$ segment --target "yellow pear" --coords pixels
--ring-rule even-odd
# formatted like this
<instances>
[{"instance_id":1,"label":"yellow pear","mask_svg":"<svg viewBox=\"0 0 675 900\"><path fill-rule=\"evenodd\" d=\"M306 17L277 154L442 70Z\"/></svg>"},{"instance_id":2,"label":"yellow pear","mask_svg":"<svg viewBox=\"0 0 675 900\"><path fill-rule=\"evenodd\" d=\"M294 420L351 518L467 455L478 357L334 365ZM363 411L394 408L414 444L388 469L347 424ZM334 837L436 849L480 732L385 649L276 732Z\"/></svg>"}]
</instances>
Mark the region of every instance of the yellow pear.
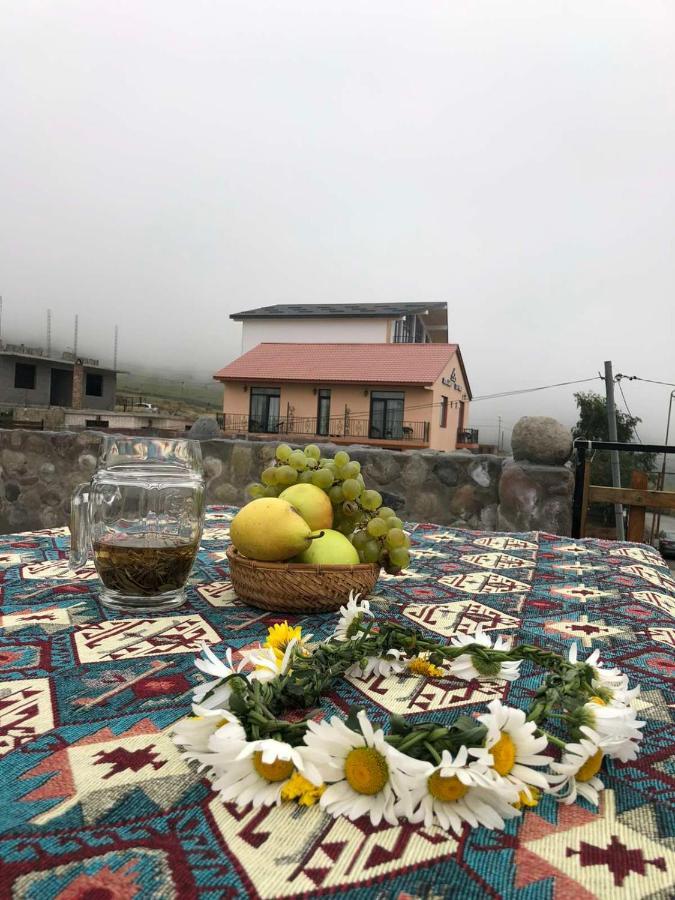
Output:
<instances>
[{"instance_id":1,"label":"yellow pear","mask_svg":"<svg viewBox=\"0 0 675 900\"><path fill-rule=\"evenodd\" d=\"M282 561L294 556L306 549L311 544L311 528L288 502L279 498L260 498L252 501L243 507L236 515L230 524L230 535L232 543L242 555L251 559L263 561Z\"/></svg>"},{"instance_id":2,"label":"yellow pear","mask_svg":"<svg viewBox=\"0 0 675 900\"><path fill-rule=\"evenodd\" d=\"M346 536L337 531L328 529L321 536L317 534L313 535L314 539L309 546L293 561L298 562L319 565L357 565L360 561L357 551Z\"/></svg>"},{"instance_id":3,"label":"yellow pear","mask_svg":"<svg viewBox=\"0 0 675 900\"><path fill-rule=\"evenodd\" d=\"M333 524L333 508L329 496L320 488L310 483L297 483L287 488L279 495L280 499L285 500L291 504L308 524L313 531L318 531L322 529L330 529Z\"/></svg>"}]
</instances>

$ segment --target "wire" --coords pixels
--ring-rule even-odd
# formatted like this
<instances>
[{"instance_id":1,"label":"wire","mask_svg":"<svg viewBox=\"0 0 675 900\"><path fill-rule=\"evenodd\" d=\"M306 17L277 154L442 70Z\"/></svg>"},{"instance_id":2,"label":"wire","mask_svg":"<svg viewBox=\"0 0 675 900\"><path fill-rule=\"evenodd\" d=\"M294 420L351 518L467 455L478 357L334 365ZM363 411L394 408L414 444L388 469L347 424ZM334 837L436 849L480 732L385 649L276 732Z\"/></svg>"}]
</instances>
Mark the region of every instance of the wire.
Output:
<instances>
[{"instance_id":1,"label":"wire","mask_svg":"<svg viewBox=\"0 0 675 900\"><path fill-rule=\"evenodd\" d=\"M669 383L655 380L647 379L642 378L638 376L629 376L622 374L618 374L615 378L616 381L620 381L620 380L625 378L630 381L634 381L635 380L655 384L667 386L675 387L675 383Z\"/></svg>"},{"instance_id":2,"label":"wire","mask_svg":"<svg viewBox=\"0 0 675 900\"><path fill-rule=\"evenodd\" d=\"M562 382L538 387L491 394L473 398L473 402L480 400L493 399L540 391L561 386L565 386L590 382L597 380L602 380L599 375L594 377L580 380Z\"/></svg>"},{"instance_id":3,"label":"wire","mask_svg":"<svg viewBox=\"0 0 675 900\"><path fill-rule=\"evenodd\" d=\"M616 381L620 391L623 401L625 407L627 412L631 419L635 419L629 407L621 384L621 380L617 377ZM643 442L638 432L636 424L635 426L634 424L633 429L637 438L640 443L644 443Z\"/></svg>"}]
</instances>

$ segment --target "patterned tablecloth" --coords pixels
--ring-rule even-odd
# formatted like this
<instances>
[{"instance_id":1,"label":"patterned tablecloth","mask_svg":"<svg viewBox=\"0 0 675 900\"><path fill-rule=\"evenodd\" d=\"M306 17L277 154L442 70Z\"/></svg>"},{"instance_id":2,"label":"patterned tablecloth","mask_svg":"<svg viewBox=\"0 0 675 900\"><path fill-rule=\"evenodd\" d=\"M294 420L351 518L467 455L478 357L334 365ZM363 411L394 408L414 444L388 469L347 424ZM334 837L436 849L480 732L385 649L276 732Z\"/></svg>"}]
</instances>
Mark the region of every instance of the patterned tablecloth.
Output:
<instances>
[{"instance_id":1,"label":"patterned tablecloth","mask_svg":"<svg viewBox=\"0 0 675 900\"><path fill-rule=\"evenodd\" d=\"M372 827L369 821L333 820L316 807L245 810L222 806L198 772L180 757L169 736L172 723L189 712L191 688L202 679L192 663L201 641L218 648L249 646L264 637L267 625L282 619L239 603L231 590L225 553L231 509L211 509L187 604L172 614L145 617L116 614L100 607L94 570L68 571L66 530L3 537L1 547L0 688L0 897L111 900L134 898L310 897L323 893L368 899L505 897L514 900L671 897L675 876L675 730L672 723L675 628L675 583L656 552L644 546L562 538L543 534L491 534L422 525L414 527L413 566L402 578L382 577L373 600L374 610L444 637L455 631L472 633L477 627L565 652L575 640L583 653L596 649L643 687L638 710L647 723L642 753L635 763L612 765L599 811L582 803L563 807L548 797L501 833L478 829L458 835L411 825ZM517 706L526 705L541 677L527 668L514 684L400 677L343 680L324 703L326 711L344 714L351 703L365 703L374 720L391 711L413 717L432 714L445 722L498 696ZM328 635L335 621L333 615L295 619L317 637Z\"/></svg>"}]
</instances>

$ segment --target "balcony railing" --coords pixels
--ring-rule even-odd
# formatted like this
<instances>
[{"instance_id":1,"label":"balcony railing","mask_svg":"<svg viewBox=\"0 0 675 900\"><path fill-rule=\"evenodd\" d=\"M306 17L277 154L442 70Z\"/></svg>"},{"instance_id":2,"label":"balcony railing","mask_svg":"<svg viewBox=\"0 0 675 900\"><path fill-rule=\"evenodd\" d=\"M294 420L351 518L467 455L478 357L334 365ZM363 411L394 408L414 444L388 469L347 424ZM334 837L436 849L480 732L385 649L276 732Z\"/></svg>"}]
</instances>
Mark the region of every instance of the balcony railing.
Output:
<instances>
[{"instance_id":1,"label":"balcony railing","mask_svg":"<svg viewBox=\"0 0 675 900\"><path fill-rule=\"evenodd\" d=\"M464 429L458 431L457 438L457 444L477 444L479 440L479 433L478 429Z\"/></svg>"},{"instance_id":2,"label":"balcony railing","mask_svg":"<svg viewBox=\"0 0 675 900\"><path fill-rule=\"evenodd\" d=\"M420 443L429 443L429 423L422 421L407 421L388 423L383 428L365 418L356 418L346 415L319 420L315 417L301 417L292 415L269 419L265 422L246 415L232 414L225 413L217 418L224 432L271 434L333 438L357 438L388 441L410 441Z\"/></svg>"}]
</instances>

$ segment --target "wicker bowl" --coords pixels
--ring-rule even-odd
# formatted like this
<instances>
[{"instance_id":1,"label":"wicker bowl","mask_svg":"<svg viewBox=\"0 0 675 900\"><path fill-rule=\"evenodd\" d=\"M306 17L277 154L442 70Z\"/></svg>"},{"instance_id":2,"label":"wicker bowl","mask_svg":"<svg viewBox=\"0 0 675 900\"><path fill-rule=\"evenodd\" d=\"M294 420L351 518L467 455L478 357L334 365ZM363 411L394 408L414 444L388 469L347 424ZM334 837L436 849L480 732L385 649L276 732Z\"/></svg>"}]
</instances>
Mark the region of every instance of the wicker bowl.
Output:
<instances>
[{"instance_id":1,"label":"wicker bowl","mask_svg":"<svg viewBox=\"0 0 675 900\"><path fill-rule=\"evenodd\" d=\"M335 611L348 600L351 591L367 595L376 584L380 570L379 564L335 565L320 565L268 562L252 560L242 556L231 544L227 549L232 586L238 597L253 606L273 611L300 613Z\"/></svg>"}]
</instances>

